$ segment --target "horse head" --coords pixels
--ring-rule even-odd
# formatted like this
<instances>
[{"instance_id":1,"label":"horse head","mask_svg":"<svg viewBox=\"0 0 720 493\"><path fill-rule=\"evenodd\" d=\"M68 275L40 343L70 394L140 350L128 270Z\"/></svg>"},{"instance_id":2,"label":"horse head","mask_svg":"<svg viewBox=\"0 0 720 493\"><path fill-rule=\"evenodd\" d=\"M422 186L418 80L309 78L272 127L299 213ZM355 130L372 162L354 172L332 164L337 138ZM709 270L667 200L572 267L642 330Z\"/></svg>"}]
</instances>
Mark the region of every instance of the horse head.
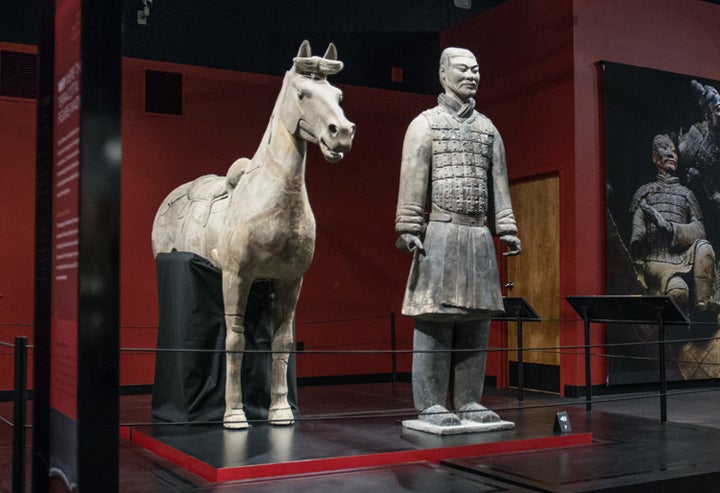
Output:
<instances>
[{"instance_id":1,"label":"horse head","mask_svg":"<svg viewBox=\"0 0 720 493\"><path fill-rule=\"evenodd\" d=\"M327 75L337 74L343 68L343 63L337 60L336 47L331 42L323 57L312 56L309 42L305 40L301 45L297 56L293 61L293 67L287 72L284 83L283 123L288 132L300 138L318 145L325 159L332 163L339 162L350 149L355 132L355 125L346 118L341 106L342 91L327 82Z\"/></svg>"}]
</instances>

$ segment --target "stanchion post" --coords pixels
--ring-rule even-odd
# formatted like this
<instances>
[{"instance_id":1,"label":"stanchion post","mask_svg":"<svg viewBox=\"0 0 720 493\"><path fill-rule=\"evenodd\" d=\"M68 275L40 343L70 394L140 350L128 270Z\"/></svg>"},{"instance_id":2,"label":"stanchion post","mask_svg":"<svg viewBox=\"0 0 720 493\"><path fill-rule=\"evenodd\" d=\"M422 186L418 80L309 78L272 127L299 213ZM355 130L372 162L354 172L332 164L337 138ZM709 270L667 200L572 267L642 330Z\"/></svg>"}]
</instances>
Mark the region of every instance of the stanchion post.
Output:
<instances>
[{"instance_id":1,"label":"stanchion post","mask_svg":"<svg viewBox=\"0 0 720 493\"><path fill-rule=\"evenodd\" d=\"M516 322L517 339L518 347L517 357L518 359L518 381L517 398L519 402L523 401L524 372L523 363L523 334L522 321L522 317L518 314Z\"/></svg>"},{"instance_id":2,"label":"stanchion post","mask_svg":"<svg viewBox=\"0 0 720 493\"><path fill-rule=\"evenodd\" d=\"M659 327L659 340L658 344L659 358L659 370L660 392L660 404L661 422L667 422L667 411L666 396L667 392L666 369L666 357L665 326L663 314L664 307L657 308L657 312Z\"/></svg>"},{"instance_id":3,"label":"stanchion post","mask_svg":"<svg viewBox=\"0 0 720 493\"><path fill-rule=\"evenodd\" d=\"M16 337L14 349L14 380L13 403L14 407L13 416L13 453L12 460L13 464L12 483L12 489L14 493L24 493L25 489L25 444L26 436L25 429L26 425L27 381L27 337Z\"/></svg>"},{"instance_id":4,"label":"stanchion post","mask_svg":"<svg viewBox=\"0 0 720 493\"><path fill-rule=\"evenodd\" d=\"M515 322L517 334L517 396L519 404L523 401L524 381L523 335L523 321L541 321L540 317L531 305L522 297L503 297L504 314L492 318L492 320L499 321Z\"/></svg>"},{"instance_id":5,"label":"stanchion post","mask_svg":"<svg viewBox=\"0 0 720 493\"><path fill-rule=\"evenodd\" d=\"M390 315L391 356L391 375L392 381L394 384L397 380L397 372L396 349L396 317L394 311Z\"/></svg>"},{"instance_id":6,"label":"stanchion post","mask_svg":"<svg viewBox=\"0 0 720 493\"><path fill-rule=\"evenodd\" d=\"M589 307L582 307L582 316L584 323L584 341L585 345L584 349L585 355L585 369L586 383L585 387L586 401L586 411L592 411L592 392L591 363L590 340L590 323L588 313Z\"/></svg>"}]
</instances>

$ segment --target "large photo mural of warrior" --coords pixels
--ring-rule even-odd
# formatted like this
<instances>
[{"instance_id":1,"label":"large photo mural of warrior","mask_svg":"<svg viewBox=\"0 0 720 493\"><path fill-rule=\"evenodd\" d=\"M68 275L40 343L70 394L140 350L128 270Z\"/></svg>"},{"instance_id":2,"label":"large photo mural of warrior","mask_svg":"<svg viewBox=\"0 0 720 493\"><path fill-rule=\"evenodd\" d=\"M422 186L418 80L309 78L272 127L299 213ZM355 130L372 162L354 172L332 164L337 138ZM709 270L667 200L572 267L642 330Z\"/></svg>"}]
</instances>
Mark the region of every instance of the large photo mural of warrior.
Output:
<instances>
[{"instance_id":1,"label":"large photo mural of warrior","mask_svg":"<svg viewBox=\"0 0 720 493\"><path fill-rule=\"evenodd\" d=\"M665 295L670 297L692 322L688 325L666 327L668 343L666 347L668 379L677 380L720 378L720 291L718 287L718 261L720 257L720 88L720 82L697 77L611 63L602 63L607 199L607 293L623 295ZM657 381L658 326L613 324L608 327L609 385Z\"/></svg>"}]
</instances>

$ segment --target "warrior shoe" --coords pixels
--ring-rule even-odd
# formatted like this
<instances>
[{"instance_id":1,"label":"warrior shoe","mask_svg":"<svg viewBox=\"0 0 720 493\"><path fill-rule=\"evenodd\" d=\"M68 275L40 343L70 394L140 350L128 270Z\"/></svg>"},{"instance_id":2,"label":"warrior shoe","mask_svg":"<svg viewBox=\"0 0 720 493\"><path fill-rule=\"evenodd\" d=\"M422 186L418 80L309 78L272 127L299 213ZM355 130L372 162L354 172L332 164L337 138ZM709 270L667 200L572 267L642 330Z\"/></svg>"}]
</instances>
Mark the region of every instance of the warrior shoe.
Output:
<instances>
[{"instance_id":1,"label":"warrior shoe","mask_svg":"<svg viewBox=\"0 0 720 493\"><path fill-rule=\"evenodd\" d=\"M461 424L461 420L458 416L439 404L436 404L422 411L419 416L419 420L431 424L438 426L457 426Z\"/></svg>"},{"instance_id":2,"label":"warrior shoe","mask_svg":"<svg viewBox=\"0 0 720 493\"><path fill-rule=\"evenodd\" d=\"M483 406L475 402L471 402L461 407L458 414L461 419L469 420L481 423L489 423L501 421L499 415Z\"/></svg>"}]
</instances>

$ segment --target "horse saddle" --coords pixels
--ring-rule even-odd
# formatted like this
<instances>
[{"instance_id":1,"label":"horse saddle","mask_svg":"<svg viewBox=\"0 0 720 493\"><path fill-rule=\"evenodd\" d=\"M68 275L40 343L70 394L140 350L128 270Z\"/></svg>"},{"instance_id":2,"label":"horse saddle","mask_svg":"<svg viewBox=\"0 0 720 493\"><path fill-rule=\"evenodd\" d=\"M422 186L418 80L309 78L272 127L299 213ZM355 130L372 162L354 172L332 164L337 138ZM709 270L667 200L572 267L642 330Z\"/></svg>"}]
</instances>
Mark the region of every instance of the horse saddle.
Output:
<instances>
[{"instance_id":1,"label":"horse saddle","mask_svg":"<svg viewBox=\"0 0 720 493\"><path fill-rule=\"evenodd\" d=\"M212 174L202 176L193 181L187 189L186 194L191 215L201 224L206 227L211 213L215 212L219 212L226 207L218 207L220 203L229 197L229 192L226 183L226 178L221 176Z\"/></svg>"}]
</instances>

